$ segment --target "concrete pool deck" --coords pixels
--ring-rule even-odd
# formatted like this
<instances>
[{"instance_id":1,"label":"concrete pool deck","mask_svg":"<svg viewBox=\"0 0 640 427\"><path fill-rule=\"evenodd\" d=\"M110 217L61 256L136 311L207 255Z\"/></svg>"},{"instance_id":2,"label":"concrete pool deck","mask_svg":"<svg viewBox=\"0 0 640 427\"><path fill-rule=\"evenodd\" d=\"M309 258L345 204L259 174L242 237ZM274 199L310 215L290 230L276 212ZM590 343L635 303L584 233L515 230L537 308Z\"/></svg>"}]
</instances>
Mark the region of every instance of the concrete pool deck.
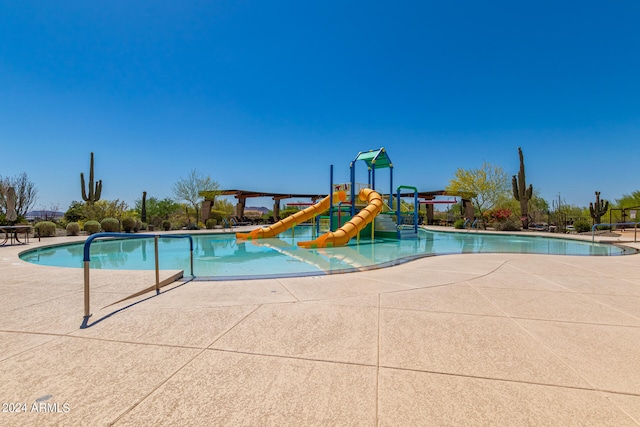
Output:
<instances>
[{"instance_id":1,"label":"concrete pool deck","mask_svg":"<svg viewBox=\"0 0 640 427\"><path fill-rule=\"evenodd\" d=\"M83 238L50 238L24 246L0 246L0 426L49 425L207 425L399 425L514 425L639 426L640 418L640 255L591 257L508 254L477 254L430 257L386 269L326 276L242 281L180 282L164 287L160 294L151 293L114 305L108 305L154 283L154 272L91 270L92 326L81 330L83 307L83 270L37 266L20 261L17 254L29 248ZM633 232L605 240L633 241ZM176 272L162 271L162 279Z\"/></svg>"}]
</instances>

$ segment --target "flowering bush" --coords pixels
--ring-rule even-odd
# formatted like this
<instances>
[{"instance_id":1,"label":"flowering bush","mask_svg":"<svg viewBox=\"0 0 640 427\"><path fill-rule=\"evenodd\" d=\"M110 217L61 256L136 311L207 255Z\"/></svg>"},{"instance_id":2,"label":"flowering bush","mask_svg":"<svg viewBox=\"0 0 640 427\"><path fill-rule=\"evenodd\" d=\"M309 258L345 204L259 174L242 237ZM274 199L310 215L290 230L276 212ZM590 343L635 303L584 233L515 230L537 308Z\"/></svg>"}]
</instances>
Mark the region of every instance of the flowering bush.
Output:
<instances>
[{"instance_id":1,"label":"flowering bush","mask_svg":"<svg viewBox=\"0 0 640 427\"><path fill-rule=\"evenodd\" d=\"M498 209L491 210L484 213L485 218L486 222L492 223L493 222L502 222L508 220L512 215L512 210L505 208L496 208Z\"/></svg>"},{"instance_id":2,"label":"flowering bush","mask_svg":"<svg viewBox=\"0 0 640 427\"><path fill-rule=\"evenodd\" d=\"M511 209L505 208L498 208L493 210L485 212L485 222L492 224L493 228L498 231L516 231L521 229L517 221L517 218L514 217Z\"/></svg>"}]
</instances>

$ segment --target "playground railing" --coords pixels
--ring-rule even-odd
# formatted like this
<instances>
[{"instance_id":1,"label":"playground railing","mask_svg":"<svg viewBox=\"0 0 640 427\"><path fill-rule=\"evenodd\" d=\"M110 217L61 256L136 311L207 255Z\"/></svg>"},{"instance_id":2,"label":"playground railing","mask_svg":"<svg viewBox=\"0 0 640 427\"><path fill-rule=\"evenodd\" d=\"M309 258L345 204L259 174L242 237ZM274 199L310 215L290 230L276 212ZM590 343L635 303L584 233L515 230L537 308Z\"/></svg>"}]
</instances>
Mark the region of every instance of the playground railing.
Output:
<instances>
[{"instance_id":1,"label":"playground railing","mask_svg":"<svg viewBox=\"0 0 640 427\"><path fill-rule=\"evenodd\" d=\"M623 223L608 223L594 224L591 229L592 231L592 243L595 242L595 231L596 227L601 226L607 226L609 227L623 225L633 225L634 227L634 242L637 242L637 233L638 223L636 222L627 222Z\"/></svg>"}]
</instances>

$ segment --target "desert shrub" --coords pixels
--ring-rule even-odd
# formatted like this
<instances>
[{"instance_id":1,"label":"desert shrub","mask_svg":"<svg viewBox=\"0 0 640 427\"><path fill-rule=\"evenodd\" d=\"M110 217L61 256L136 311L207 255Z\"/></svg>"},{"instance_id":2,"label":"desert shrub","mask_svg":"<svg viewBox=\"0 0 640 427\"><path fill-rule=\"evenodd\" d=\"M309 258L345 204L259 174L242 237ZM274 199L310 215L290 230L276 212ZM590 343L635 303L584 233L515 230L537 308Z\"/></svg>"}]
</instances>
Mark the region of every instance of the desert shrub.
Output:
<instances>
[{"instance_id":1,"label":"desert shrub","mask_svg":"<svg viewBox=\"0 0 640 427\"><path fill-rule=\"evenodd\" d=\"M587 232L591 230L591 225L589 221L585 219L577 219L573 224L574 227L576 232L579 233Z\"/></svg>"},{"instance_id":2,"label":"desert shrub","mask_svg":"<svg viewBox=\"0 0 640 427\"><path fill-rule=\"evenodd\" d=\"M143 230L141 231L143 231L147 229L147 224L138 219L136 219L136 224L134 230L136 232Z\"/></svg>"},{"instance_id":3,"label":"desert shrub","mask_svg":"<svg viewBox=\"0 0 640 427\"><path fill-rule=\"evenodd\" d=\"M36 223L34 227L40 237L50 237L56 235L56 226L53 222L47 221L42 221L37 223Z\"/></svg>"},{"instance_id":4,"label":"desert shrub","mask_svg":"<svg viewBox=\"0 0 640 427\"><path fill-rule=\"evenodd\" d=\"M212 210L210 214L210 219L213 219L218 221L219 224L221 220L227 216L227 213L224 212L219 210Z\"/></svg>"},{"instance_id":5,"label":"desert shrub","mask_svg":"<svg viewBox=\"0 0 640 427\"><path fill-rule=\"evenodd\" d=\"M459 219L455 221L454 224L453 223L455 229L464 229L465 219Z\"/></svg>"},{"instance_id":6,"label":"desert shrub","mask_svg":"<svg viewBox=\"0 0 640 427\"><path fill-rule=\"evenodd\" d=\"M209 229L214 229L217 224L218 224L218 220L214 219L208 219L206 222L206 228Z\"/></svg>"},{"instance_id":7,"label":"desert shrub","mask_svg":"<svg viewBox=\"0 0 640 427\"><path fill-rule=\"evenodd\" d=\"M116 232L120 231L120 225L119 221L115 218L104 218L100 223L102 229L106 232Z\"/></svg>"},{"instance_id":8,"label":"desert shrub","mask_svg":"<svg viewBox=\"0 0 640 427\"><path fill-rule=\"evenodd\" d=\"M511 219L507 219L507 220L495 222L492 227L497 231L520 231L520 226L515 220Z\"/></svg>"},{"instance_id":9,"label":"desert shrub","mask_svg":"<svg viewBox=\"0 0 640 427\"><path fill-rule=\"evenodd\" d=\"M80 225L76 222L69 222L66 227L66 232L68 236L78 236L80 231Z\"/></svg>"},{"instance_id":10,"label":"desert shrub","mask_svg":"<svg viewBox=\"0 0 640 427\"><path fill-rule=\"evenodd\" d=\"M130 233L136 230L136 220L133 218L129 217L125 217L122 221L122 227L125 232Z\"/></svg>"},{"instance_id":11,"label":"desert shrub","mask_svg":"<svg viewBox=\"0 0 640 427\"><path fill-rule=\"evenodd\" d=\"M168 220L163 220L162 223L162 227L164 231L168 231L171 230L171 222Z\"/></svg>"},{"instance_id":12,"label":"desert shrub","mask_svg":"<svg viewBox=\"0 0 640 427\"><path fill-rule=\"evenodd\" d=\"M94 234L100 232L101 228L101 227L100 223L94 220L90 220L85 222L83 227L85 232L87 232L87 234Z\"/></svg>"}]
</instances>

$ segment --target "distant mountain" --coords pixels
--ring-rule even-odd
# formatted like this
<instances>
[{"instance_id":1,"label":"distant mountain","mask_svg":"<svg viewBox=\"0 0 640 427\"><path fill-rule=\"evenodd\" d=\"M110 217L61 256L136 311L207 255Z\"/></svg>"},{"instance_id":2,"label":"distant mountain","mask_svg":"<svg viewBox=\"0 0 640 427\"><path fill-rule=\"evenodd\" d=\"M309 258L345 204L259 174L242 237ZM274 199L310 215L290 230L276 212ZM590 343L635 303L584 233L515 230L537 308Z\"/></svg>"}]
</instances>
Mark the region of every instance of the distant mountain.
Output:
<instances>
[{"instance_id":1,"label":"distant mountain","mask_svg":"<svg viewBox=\"0 0 640 427\"><path fill-rule=\"evenodd\" d=\"M250 211L259 212L262 214L267 214L270 210L270 209L260 206L262 207L245 207L245 212Z\"/></svg>"},{"instance_id":2,"label":"distant mountain","mask_svg":"<svg viewBox=\"0 0 640 427\"><path fill-rule=\"evenodd\" d=\"M56 220L61 218L64 216L64 212L57 211L43 210L35 210L27 213L24 217L28 220L39 220L43 219L50 220L52 219Z\"/></svg>"}]
</instances>

